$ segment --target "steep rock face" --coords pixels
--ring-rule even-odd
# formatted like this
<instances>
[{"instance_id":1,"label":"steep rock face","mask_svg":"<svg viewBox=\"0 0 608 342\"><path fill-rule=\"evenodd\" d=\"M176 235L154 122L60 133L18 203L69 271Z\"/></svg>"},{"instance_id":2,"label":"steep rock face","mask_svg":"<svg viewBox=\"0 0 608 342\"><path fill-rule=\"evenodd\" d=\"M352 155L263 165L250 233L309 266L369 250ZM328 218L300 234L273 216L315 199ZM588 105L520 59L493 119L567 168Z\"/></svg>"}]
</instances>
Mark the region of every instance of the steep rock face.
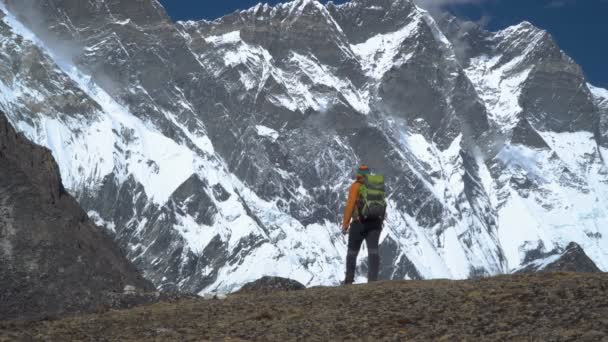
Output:
<instances>
[{"instance_id":1,"label":"steep rock face","mask_svg":"<svg viewBox=\"0 0 608 342\"><path fill-rule=\"evenodd\" d=\"M410 21L409 15L416 10L413 2L409 1L379 0L381 1L362 0L349 2L339 5L329 2L327 8L343 30L350 41L354 44L362 43L366 41L370 38L379 34L383 34L397 32L407 25Z\"/></svg>"},{"instance_id":2,"label":"steep rock face","mask_svg":"<svg viewBox=\"0 0 608 342\"><path fill-rule=\"evenodd\" d=\"M608 147L608 136L606 136L608 129L608 90L600 88L595 87L589 84L587 84L593 96L595 102L599 110L597 122L599 123L595 128L596 137L599 143L603 147Z\"/></svg>"},{"instance_id":3,"label":"steep rock face","mask_svg":"<svg viewBox=\"0 0 608 342\"><path fill-rule=\"evenodd\" d=\"M538 246L556 246L549 240L560 239L559 247L563 248L569 238L585 245L580 238L585 235L591 244L602 237L595 224L604 217L600 202L605 195L605 165L602 158L603 149L597 145L597 131L603 130L598 123L598 108L588 87L585 83L579 66L561 51L548 33L525 22L485 38L485 42L491 42L492 49L480 49L477 56L470 50L467 73L481 97L487 105L490 121L496 136L489 149L483 150L485 157L496 156L488 162L491 175L497 180L493 196L496 204L498 225L503 227L511 226L503 232L503 249L510 260L516 254L521 254L521 249L530 250ZM527 236L527 242L520 241L521 233ZM551 232L542 230L541 226L552 227ZM597 250L598 255L604 255L603 247ZM542 217L542 223L530 223ZM511 241L506 237L511 233Z\"/></svg>"},{"instance_id":4,"label":"steep rock face","mask_svg":"<svg viewBox=\"0 0 608 342\"><path fill-rule=\"evenodd\" d=\"M49 150L33 144L22 135L15 132L3 113L0 113L0 302L0 320L22 318L37 318L48 315L87 311L108 303L107 293L121 293L125 285L131 285L140 291L151 291L155 288L138 273L123 255L112 239L92 223L73 197L68 194L63 187L59 170Z\"/></svg>"},{"instance_id":5,"label":"steep rock face","mask_svg":"<svg viewBox=\"0 0 608 342\"><path fill-rule=\"evenodd\" d=\"M80 6L68 0L50 3L7 1L1 34L0 80L6 92L0 103L20 131L38 143L50 147L58 161L67 188L99 224L105 226L138 267L160 288L194 291L229 291L264 275L286 276L308 285L335 284L342 280L345 244L337 229L347 189L357 163L367 163L386 175L390 193L388 218L382 238L383 278L465 277L509 272L525 263L526 252L544 245L549 251L575 240L601 269L608 267L605 227L608 193L603 153L606 111L600 90L587 87L579 67L557 47L548 34L526 22L494 33L449 16L436 18L407 0L379 1L356 0L340 5L299 0L271 7L262 5L212 21L171 23L157 1L96 1Z\"/></svg>"}]
</instances>

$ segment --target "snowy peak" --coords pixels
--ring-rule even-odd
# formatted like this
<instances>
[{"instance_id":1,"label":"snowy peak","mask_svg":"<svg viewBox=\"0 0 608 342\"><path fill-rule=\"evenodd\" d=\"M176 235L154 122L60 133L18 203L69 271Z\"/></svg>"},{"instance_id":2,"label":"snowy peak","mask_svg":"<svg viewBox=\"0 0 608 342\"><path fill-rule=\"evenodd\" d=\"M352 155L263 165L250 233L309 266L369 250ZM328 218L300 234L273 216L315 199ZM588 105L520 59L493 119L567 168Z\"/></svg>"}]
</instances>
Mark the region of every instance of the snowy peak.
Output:
<instances>
[{"instance_id":1,"label":"snowy peak","mask_svg":"<svg viewBox=\"0 0 608 342\"><path fill-rule=\"evenodd\" d=\"M264 4L260 3L246 10L238 11L223 18L216 20L218 22L235 15L239 15L244 18L254 18L258 20L265 20L275 18L285 21L286 20L297 20L298 17L307 16L313 16L328 17L329 15L325 7L318 0L293 0L295 1L280 3L274 6L270 6L266 3Z\"/></svg>"},{"instance_id":2,"label":"snowy peak","mask_svg":"<svg viewBox=\"0 0 608 342\"><path fill-rule=\"evenodd\" d=\"M528 22L524 22L497 32L482 32L484 44L476 46L470 43L470 37L464 36L465 42L461 42L462 35L451 33L449 35L457 50L466 47L466 54L461 56L468 76L473 82L478 93L489 103L491 119L504 131L514 127L523 116L537 130L558 132L583 130L592 131L596 109L585 83L582 69L558 47L551 35ZM455 25L444 22L443 26L454 29Z\"/></svg>"},{"instance_id":3,"label":"snowy peak","mask_svg":"<svg viewBox=\"0 0 608 342\"><path fill-rule=\"evenodd\" d=\"M536 52L541 48L541 44L547 40L548 36L546 32L537 28L527 21L519 24L511 26L495 33L493 38L497 43L497 50L503 53L503 58L498 62L497 67L508 62L510 58L516 57L523 62L529 62L529 59L533 57L532 54Z\"/></svg>"},{"instance_id":4,"label":"snowy peak","mask_svg":"<svg viewBox=\"0 0 608 342\"><path fill-rule=\"evenodd\" d=\"M590 84L586 84L589 89L598 108L599 112L598 118L599 124L599 142L601 146L608 148L608 90L606 89L596 87ZM605 155L602 156L606 157Z\"/></svg>"},{"instance_id":5,"label":"snowy peak","mask_svg":"<svg viewBox=\"0 0 608 342\"><path fill-rule=\"evenodd\" d=\"M546 31L535 26L529 22L525 21L522 23L508 27L498 32L492 32L491 40L495 41L496 47L494 53L502 54L501 58L495 66L498 67L516 60L520 65L543 64L559 64L567 72L582 75L582 71L578 65L567 55L561 50L552 36Z\"/></svg>"},{"instance_id":6,"label":"snowy peak","mask_svg":"<svg viewBox=\"0 0 608 342\"><path fill-rule=\"evenodd\" d=\"M281 3L274 6L259 3L259 4L246 10L238 11L212 21L203 20L199 22L193 22L191 21L180 23L186 26L193 26L198 24L202 26L212 26L211 30L219 28L225 25L236 26L240 23L245 24L251 24L256 23L259 25L269 24L282 26L284 29L290 27L294 23L305 18L309 23L313 22L317 25L325 25L334 26L336 31L340 31L327 9L319 1L313 0L295 0L290 2Z\"/></svg>"},{"instance_id":7,"label":"snowy peak","mask_svg":"<svg viewBox=\"0 0 608 342\"><path fill-rule=\"evenodd\" d=\"M281 22L281 26L287 29L292 29L303 34L310 33L310 31L323 31L336 37L326 37L339 40L343 34L342 30L326 8L318 0L296 0L292 2L277 5L277 15Z\"/></svg>"},{"instance_id":8,"label":"snowy peak","mask_svg":"<svg viewBox=\"0 0 608 342\"><path fill-rule=\"evenodd\" d=\"M504 29L497 32L497 35L502 36L508 36L514 34L518 35L538 32L543 30L535 26L528 21L523 21L519 23L508 27Z\"/></svg>"},{"instance_id":9,"label":"snowy peak","mask_svg":"<svg viewBox=\"0 0 608 342\"><path fill-rule=\"evenodd\" d=\"M32 29L43 36L48 36L50 32L43 32L49 29L61 39L79 39L82 33L98 28L102 23L123 25L129 23L142 27L153 27L163 24L167 25L171 21L161 4L156 0L128 1L113 1L101 0L82 2L74 0L62 0L50 2L42 2L34 0L6 0L6 6L11 12L16 13L27 21L27 25Z\"/></svg>"},{"instance_id":10,"label":"snowy peak","mask_svg":"<svg viewBox=\"0 0 608 342\"><path fill-rule=\"evenodd\" d=\"M296 0L289 3L285 3L284 6L289 8L289 15L295 16L299 16L309 12L310 10L314 13L318 12L324 16L328 15L327 11L323 5L319 1L315 0Z\"/></svg>"},{"instance_id":11,"label":"snowy peak","mask_svg":"<svg viewBox=\"0 0 608 342\"><path fill-rule=\"evenodd\" d=\"M412 1L406 0L382 0L378 1L364 0L357 0L344 3L340 5L336 5L330 2L327 7L331 14L343 29L345 33L353 44L360 44L378 34L385 34L397 31L408 24L407 19L416 8Z\"/></svg>"},{"instance_id":12,"label":"snowy peak","mask_svg":"<svg viewBox=\"0 0 608 342\"><path fill-rule=\"evenodd\" d=\"M271 55L278 59L285 58L292 50L302 54L312 53L324 64L340 67L341 60L354 58L342 30L325 7L317 1L307 0L297 0L287 3L283 3L272 7L260 4L248 10L237 12L211 22L187 23L181 24L189 34L195 33L204 36L219 36L231 32L240 31L241 39L248 44L260 46L269 51Z\"/></svg>"},{"instance_id":13,"label":"snowy peak","mask_svg":"<svg viewBox=\"0 0 608 342\"><path fill-rule=\"evenodd\" d=\"M363 43L351 45L351 49L356 53L361 62L363 67L371 78L378 79L382 78L386 72L395 66L405 63L408 59L412 57L413 52L406 54L403 53L405 49L403 45L409 43L410 46L415 45L415 41L416 35L422 23L422 17L418 12L414 12L408 17L409 21L407 25L397 31L373 36Z\"/></svg>"}]
</instances>

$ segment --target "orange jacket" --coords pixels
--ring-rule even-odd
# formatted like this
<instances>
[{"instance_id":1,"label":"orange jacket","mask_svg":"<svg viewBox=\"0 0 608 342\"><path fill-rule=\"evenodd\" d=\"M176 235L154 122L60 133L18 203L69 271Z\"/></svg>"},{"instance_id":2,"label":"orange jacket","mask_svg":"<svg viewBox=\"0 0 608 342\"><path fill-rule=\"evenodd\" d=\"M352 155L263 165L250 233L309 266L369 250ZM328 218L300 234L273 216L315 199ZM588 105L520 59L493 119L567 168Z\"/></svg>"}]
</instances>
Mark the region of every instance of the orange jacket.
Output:
<instances>
[{"instance_id":1,"label":"orange jacket","mask_svg":"<svg viewBox=\"0 0 608 342\"><path fill-rule=\"evenodd\" d=\"M358 175L356 181L352 184L350 188L345 210L344 214L344 218L342 224L342 228L344 231L348 230L351 220L351 219L358 220L358 217L353 217L353 214L356 208L359 197L359 190L363 177Z\"/></svg>"}]
</instances>

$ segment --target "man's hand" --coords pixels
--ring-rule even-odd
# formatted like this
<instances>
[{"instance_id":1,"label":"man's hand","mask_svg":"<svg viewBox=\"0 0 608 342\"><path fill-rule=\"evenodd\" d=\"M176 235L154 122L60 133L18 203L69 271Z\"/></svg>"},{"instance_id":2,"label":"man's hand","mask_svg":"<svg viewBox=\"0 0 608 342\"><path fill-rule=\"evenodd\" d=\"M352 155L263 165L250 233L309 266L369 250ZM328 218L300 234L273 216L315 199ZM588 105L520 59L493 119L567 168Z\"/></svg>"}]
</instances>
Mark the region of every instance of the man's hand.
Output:
<instances>
[{"instance_id":1,"label":"man's hand","mask_svg":"<svg viewBox=\"0 0 608 342\"><path fill-rule=\"evenodd\" d=\"M348 233L348 227L342 227L342 228L341 230L343 235L347 235Z\"/></svg>"}]
</instances>

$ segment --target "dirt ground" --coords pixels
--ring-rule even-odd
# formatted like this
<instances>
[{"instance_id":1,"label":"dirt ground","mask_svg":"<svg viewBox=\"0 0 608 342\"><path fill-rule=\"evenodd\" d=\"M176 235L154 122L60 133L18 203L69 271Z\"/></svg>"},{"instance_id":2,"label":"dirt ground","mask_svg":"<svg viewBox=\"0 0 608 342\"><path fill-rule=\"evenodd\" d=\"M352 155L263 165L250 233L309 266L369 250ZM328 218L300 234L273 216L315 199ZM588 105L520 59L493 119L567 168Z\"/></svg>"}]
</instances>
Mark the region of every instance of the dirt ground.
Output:
<instances>
[{"instance_id":1,"label":"dirt ground","mask_svg":"<svg viewBox=\"0 0 608 342\"><path fill-rule=\"evenodd\" d=\"M0 322L0 341L239 341L248 340L271 341L334 341L338 340L397 341L608 341L608 274L587 274L554 273L550 274L515 275L464 281L435 280L427 281L398 281L339 287L320 287L290 292L233 294L224 299L192 299L154 304L131 309L34 322Z\"/></svg>"}]
</instances>

